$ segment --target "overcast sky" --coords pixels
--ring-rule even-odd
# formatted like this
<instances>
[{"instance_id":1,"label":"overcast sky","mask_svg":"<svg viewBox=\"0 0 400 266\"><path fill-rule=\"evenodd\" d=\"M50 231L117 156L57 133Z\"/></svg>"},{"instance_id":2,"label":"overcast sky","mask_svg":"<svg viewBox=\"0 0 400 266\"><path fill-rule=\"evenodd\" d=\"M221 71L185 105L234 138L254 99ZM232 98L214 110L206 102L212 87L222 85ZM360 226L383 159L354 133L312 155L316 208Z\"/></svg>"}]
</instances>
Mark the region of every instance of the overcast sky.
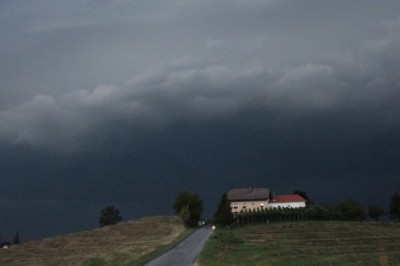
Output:
<instances>
[{"instance_id":1,"label":"overcast sky","mask_svg":"<svg viewBox=\"0 0 400 266\"><path fill-rule=\"evenodd\" d=\"M348 197L361 201L366 205L373 203L388 207L390 196L400 189L400 8L398 0L306 1L265 0L138 1L120 0L19 1L3 0L0 5L0 232L3 238L11 238L19 230L22 241L98 227L99 210L109 203L119 208L125 220L147 215L172 214L173 200L179 192L186 190L199 193L204 200L207 218L211 217L223 192L238 187L268 187L279 195L304 189L316 203L334 203Z\"/></svg>"}]
</instances>

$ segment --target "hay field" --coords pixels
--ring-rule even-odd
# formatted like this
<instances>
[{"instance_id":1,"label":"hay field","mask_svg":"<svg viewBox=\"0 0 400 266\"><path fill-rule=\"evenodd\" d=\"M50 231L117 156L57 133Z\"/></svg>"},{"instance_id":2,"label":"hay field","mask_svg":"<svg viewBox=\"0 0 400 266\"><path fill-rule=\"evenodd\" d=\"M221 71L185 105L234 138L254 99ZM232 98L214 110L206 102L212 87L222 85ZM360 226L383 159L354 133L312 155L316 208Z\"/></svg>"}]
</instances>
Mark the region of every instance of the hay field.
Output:
<instances>
[{"instance_id":1,"label":"hay field","mask_svg":"<svg viewBox=\"0 0 400 266\"><path fill-rule=\"evenodd\" d=\"M231 230L217 230L207 243L200 257L200 262L202 266L215 265L307 265L371 265L375 266L400 265L400 224L363 223L359 222L300 222L298 223L280 223L250 226Z\"/></svg>"},{"instance_id":2,"label":"hay field","mask_svg":"<svg viewBox=\"0 0 400 266\"><path fill-rule=\"evenodd\" d=\"M22 245L16 245L7 250L0 250L0 265L27 265L31 266L40 265L119 265L137 265L147 258L157 254L170 245L184 237L188 232L178 217L146 217L141 219L121 223L114 225L87 231L30 242Z\"/></svg>"}]
</instances>

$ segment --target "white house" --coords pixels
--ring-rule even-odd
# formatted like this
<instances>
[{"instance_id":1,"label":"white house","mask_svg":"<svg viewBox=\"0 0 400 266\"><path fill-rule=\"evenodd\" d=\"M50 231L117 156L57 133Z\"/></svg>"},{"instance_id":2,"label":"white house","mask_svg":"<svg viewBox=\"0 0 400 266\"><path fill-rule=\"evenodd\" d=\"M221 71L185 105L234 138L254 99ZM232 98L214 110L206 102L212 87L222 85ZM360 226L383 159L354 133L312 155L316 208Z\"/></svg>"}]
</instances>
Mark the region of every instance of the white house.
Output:
<instances>
[{"instance_id":1,"label":"white house","mask_svg":"<svg viewBox=\"0 0 400 266\"><path fill-rule=\"evenodd\" d=\"M269 203L269 207L272 208L279 208L277 207L286 208L301 208L306 207L306 200L302 197L300 195L294 194L292 195L279 195L274 197Z\"/></svg>"},{"instance_id":2,"label":"white house","mask_svg":"<svg viewBox=\"0 0 400 266\"><path fill-rule=\"evenodd\" d=\"M231 211L234 213L240 213L241 211L268 208L268 204L270 197L270 192L268 188L253 188L246 188L234 189L230 190L227 194L227 197L230 203Z\"/></svg>"},{"instance_id":3,"label":"white house","mask_svg":"<svg viewBox=\"0 0 400 266\"><path fill-rule=\"evenodd\" d=\"M227 194L228 201L230 202L231 212L237 214L243 211L258 210L281 207L282 208L301 208L306 207L306 200L301 196L296 194L290 195L280 195L276 196L267 188L251 188L244 188L234 189L230 190Z\"/></svg>"}]
</instances>

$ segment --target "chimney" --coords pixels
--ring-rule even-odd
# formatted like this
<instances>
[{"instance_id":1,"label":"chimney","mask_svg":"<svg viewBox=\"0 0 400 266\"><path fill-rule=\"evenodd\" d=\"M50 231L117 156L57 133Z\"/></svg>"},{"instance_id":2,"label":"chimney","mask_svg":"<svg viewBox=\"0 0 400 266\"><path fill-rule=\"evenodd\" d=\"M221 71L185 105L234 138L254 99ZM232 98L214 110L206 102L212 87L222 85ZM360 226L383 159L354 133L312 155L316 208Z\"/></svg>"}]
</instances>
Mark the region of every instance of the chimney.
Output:
<instances>
[{"instance_id":1,"label":"chimney","mask_svg":"<svg viewBox=\"0 0 400 266\"><path fill-rule=\"evenodd\" d=\"M270 199L271 201L275 201L275 191L272 191L270 194Z\"/></svg>"}]
</instances>

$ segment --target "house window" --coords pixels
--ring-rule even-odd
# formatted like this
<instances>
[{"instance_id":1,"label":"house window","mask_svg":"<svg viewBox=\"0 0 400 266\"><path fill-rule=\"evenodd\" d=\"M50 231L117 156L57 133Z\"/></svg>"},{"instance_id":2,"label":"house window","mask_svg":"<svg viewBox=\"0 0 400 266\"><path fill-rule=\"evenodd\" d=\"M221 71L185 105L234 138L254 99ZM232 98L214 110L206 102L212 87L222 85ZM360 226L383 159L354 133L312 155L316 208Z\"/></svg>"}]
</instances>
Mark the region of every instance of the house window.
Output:
<instances>
[{"instance_id":1,"label":"house window","mask_svg":"<svg viewBox=\"0 0 400 266\"><path fill-rule=\"evenodd\" d=\"M238 203L234 203L233 206L234 209L237 209L238 207Z\"/></svg>"},{"instance_id":2,"label":"house window","mask_svg":"<svg viewBox=\"0 0 400 266\"><path fill-rule=\"evenodd\" d=\"M247 203L243 203L243 208L247 208Z\"/></svg>"},{"instance_id":3,"label":"house window","mask_svg":"<svg viewBox=\"0 0 400 266\"><path fill-rule=\"evenodd\" d=\"M264 207L264 203L260 203L260 207L263 208Z\"/></svg>"}]
</instances>

